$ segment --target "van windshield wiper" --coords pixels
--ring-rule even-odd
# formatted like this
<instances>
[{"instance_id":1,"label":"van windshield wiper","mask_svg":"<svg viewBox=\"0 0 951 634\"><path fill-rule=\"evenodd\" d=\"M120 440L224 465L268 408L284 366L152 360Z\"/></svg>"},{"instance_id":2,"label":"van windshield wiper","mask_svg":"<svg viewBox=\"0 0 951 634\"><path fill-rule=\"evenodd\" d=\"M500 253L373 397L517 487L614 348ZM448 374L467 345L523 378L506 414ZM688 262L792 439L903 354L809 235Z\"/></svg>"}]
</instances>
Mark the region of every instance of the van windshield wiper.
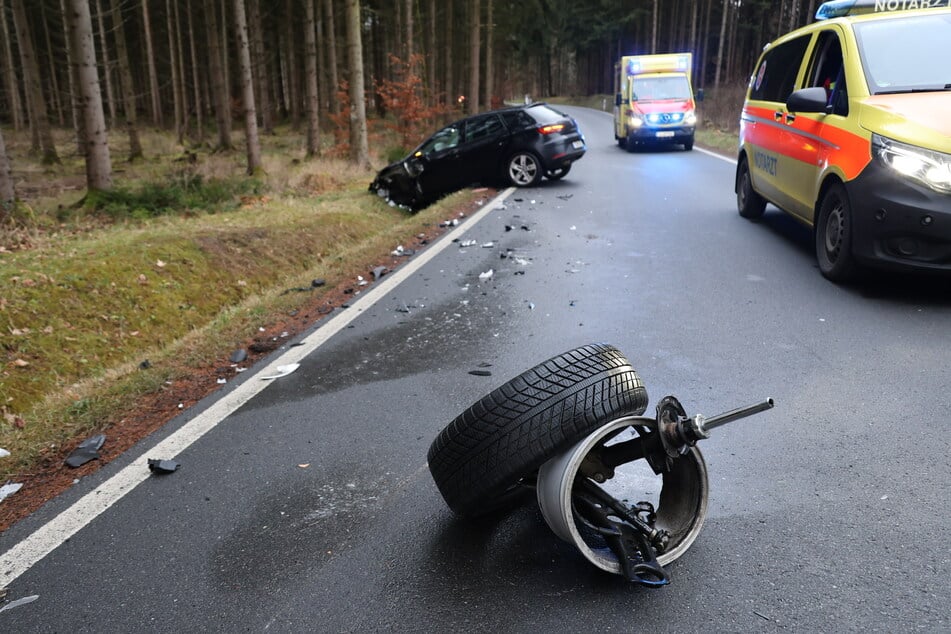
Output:
<instances>
[{"instance_id":1,"label":"van windshield wiper","mask_svg":"<svg viewBox=\"0 0 951 634\"><path fill-rule=\"evenodd\" d=\"M883 91L879 91L874 94L879 95L885 95L898 94L915 93L936 92L951 91L951 83L943 85L943 87L937 86L925 88L913 88L897 90Z\"/></svg>"}]
</instances>

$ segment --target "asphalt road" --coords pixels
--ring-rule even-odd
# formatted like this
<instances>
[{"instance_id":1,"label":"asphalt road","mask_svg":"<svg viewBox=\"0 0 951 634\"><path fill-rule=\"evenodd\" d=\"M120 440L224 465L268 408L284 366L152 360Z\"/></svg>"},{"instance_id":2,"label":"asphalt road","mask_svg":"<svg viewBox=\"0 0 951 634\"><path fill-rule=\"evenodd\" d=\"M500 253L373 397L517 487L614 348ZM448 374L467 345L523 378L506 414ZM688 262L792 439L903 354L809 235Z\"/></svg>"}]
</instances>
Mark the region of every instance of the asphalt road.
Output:
<instances>
[{"instance_id":1,"label":"asphalt road","mask_svg":"<svg viewBox=\"0 0 951 634\"><path fill-rule=\"evenodd\" d=\"M951 384L951 293L946 282L882 276L847 289L830 284L816 270L809 232L770 207L762 223L749 223L735 213L732 163L696 150L628 153L615 146L607 114L571 108L587 136L589 152L563 181L519 191L450 237L496 243L493 248L450 246L378 296L366 292L329 324L307 335L299 369L256 394L240 395L262 379L250 375L176 420L163 431L0 536L0 571L11 600L37 595L36 601L0 613L0 632L341 631L865 631L951 631L951 497L947 414ZM577 345L609 341L632 359L654 403L665 394L677 395L690 413L712 414L773 396L776 409L717 430L702 446L712 485L707 522L693 547L670 567L672 585L654 591L597 570L547 528L534 504L477 524L456 519L442 501L425 466L427 446L444 425L473 401L527 368ZM169 476L108 480L146 471L142 460L179 445L180 470ZM87 524L50 524L78 501L99 514ZM193 443L174 444L190 423L204 425Z\"/></svg>"}]
</instances>

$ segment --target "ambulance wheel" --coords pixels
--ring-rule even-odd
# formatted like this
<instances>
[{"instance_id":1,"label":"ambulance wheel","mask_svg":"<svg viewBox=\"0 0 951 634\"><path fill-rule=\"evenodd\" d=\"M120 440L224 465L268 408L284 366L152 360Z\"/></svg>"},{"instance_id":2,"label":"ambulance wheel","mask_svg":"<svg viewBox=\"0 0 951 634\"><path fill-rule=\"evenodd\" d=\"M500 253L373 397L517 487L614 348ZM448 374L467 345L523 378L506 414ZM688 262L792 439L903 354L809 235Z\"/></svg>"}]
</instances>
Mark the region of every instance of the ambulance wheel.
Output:
<instances>
[{"instance_id":1,"label":"ambulance wheel","mask_svg":"<svg viewBox=\"0 0 951 634\"><path fill-rule=\"evenodd\" d=\"M822 199L815 228L816 251L820 272L828 279L835 282L846 282L856 277L857 267L852 252L852 219L851 206L846 188L840 183L835 183L827 189Z\"/></svg>"},{"instance_id":2,"label":"ambulance wheel","mask_svg":"<svg viewBox=\"0 0 951 634\"><path fill-rule=\"evenodd\" d=\"M545 173L545 177L551 180L560 180L569 173L571 167L572 166L568 165L563 167L550 170Z\"/></svg>"},{"instance_id":3,"label":"ambulance wheel","mask_svg":"<svg viewBox=\"0 0 951 634\"><path fill-rule=\"evenodd\" d=\"M690 137L688 140L683 143L684 150L686 151L690 151L693 149L694 143L694 138Z\"/></svg>"},{"instance_id":4,"label":"ambulance wheel","mask_svg":"<svg viewBox=\"0 0 951 634\"><path fill-rule=\"evenodd\" d=\"M620 148L625 148L627 145L627 138L625 137L616 137L617 143Z\"/></svg>"},{"instance_id":5,"label":"ambulance wheel","mask_svg":"<svg viewBox=\"0 0 951 634\"><path fill-rule=\"evenodd\" d=\"M543 178L543 169L540 160L534 153L526 151L521 151L512 155L509 159L506 165L506 171L508 179L513 186L520 187L527 187L536 185Z\"/></svg>"},{"instance_id":6,"label":"ambulance wheel","mask_svg":"<svg viewBox=\"0 0 951 634\"><path fill-rule=\"evenodd\" d=\"M648 402L647 391L631 364L619 350L607 344L591 344L574 349L552 358L519 375L470 406L437 435L428 452L429 469L440 492L451 509L462 516L478 516L497 510L511 495L532 482L540 465L611 421L626 416L643 414Z\"/></svg>"},{"instance_id":7,"label":"ambulance wheel","mask_svg":"<svg viewBox=\"0 0 951 634\"><path fill-rule=\"evenodd\" d=\"M760 218L764 213L766 205L766 200L753 189L748 162L744 155L738 162L736 182L737 205L739 214L742 217L753 220Z\"/></svg>"}]
</instances>

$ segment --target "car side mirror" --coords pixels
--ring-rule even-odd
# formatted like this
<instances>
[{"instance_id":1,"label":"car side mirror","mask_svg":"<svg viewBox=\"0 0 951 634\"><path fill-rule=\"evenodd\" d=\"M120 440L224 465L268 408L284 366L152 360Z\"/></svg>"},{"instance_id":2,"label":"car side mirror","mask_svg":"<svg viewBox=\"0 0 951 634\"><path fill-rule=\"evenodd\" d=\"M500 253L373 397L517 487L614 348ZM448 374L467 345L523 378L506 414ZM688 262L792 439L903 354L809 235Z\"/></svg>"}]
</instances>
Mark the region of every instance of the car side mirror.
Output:
<instances>
[{"instance_id":1,"label":"car side mirror","mask_svg":"<svg viewBox=\"0 0 951 634\"><path fill-rule=\"evenodd\" d=\"M696 91L695 100L698 102L702 102L704 99L704 89L701 88Z\"/></svg>"},{"instance_id":2,"label":"car side mirror","mask_svg":"<svg viewBox=\"0 0 951 634\"><path fill-rule=\"evenodd\" d=\"M786 106L789 112L814 113L831 113L831 107L828 103L828 95L826 89L822 87L812 87L798 90L793 92L786 101Z\"/></svg>"},{"instance_id":3,"label":"car side mirror","mask_svg":"<svg viewBox=\"0 0 951 634\"><path fill-rule=\"evenodd\" d=\"M615 105L619 107L622 103L622 95L620 92L616 93Z\"/></svg>"}]
</instances>

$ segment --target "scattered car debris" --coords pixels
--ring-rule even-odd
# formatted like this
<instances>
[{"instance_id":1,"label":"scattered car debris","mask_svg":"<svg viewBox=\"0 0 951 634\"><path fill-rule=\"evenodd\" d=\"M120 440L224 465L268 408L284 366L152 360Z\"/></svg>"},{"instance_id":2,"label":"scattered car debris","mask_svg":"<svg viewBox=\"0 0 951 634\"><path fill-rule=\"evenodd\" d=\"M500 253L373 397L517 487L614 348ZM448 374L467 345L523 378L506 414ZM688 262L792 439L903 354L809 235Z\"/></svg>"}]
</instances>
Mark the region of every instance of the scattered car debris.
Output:
<instances>
[{"instance_id":1,"label":"scattered car debris","mask_svg":"<svg viewBox=\"0 0 951 634\"><path fill-rule=\"evenodd\" d=\"M9 451L5 449L1 448L0 449L0 458L7 457L11 455Z\"/></svg>"},{"instance_id":2,"label":"scattered car debris","mask_svg":"<svg viewBox=\"0 0 951 634\"><path fill-rule=\"evenodd\" d=\"M261 377L262 380L269 380L283 377L288 375L293 372L300 367L300 363L294 363L292 364L276 366L277 373L275 374Z\"/></svg>"},{"instance_id":3,"label":"scattered car debris","mask_svg":"<svg viewBox=\"0 0 951 634\"><path fill-rule=\"evenodd\" d=\"M493 375L490 371L486 370L472 370L468 372L470 375L486 377Z\"/></svg>"},{"instance_id":4,"label":"scattered car debris","mask_svg":"<svg viewBox=\"0 0 951 634\"><path fill-rule=\"evenodd\" d=\"M485 243L484 243L480 246L483 248L494 248L494 242L490 241Z\"/></svg>"},{"instance_id":5,"label":"scattered car debris","mask_svg":"<svg viewBox=\"0 0 951 634\"><path fill-rule=\"evenodd\" d=\"M372 274L374 278L374 281L377 281L387 273L388 271L387 267L383 266L379 266L372 269Z\"/></svg>"},{"instance_id":6,"label":"scattered car debris","mask_svg":"<svg viewBox=\"0 0 951 634\"><path fill-rule=\"evenodd\" d=\"M321 278L317 278L313 280L312 279L311 286L315 288L316 288L324 286L327 282L323 279Z\"/></svg>"},{"instance_id":7,"label":"scattered car debris","mask_svg":"<svg viewBox=\"0 0 951 634\"><path fill-rule=\"evenodd\" d=\"M529 310L533 310L535 309L535 305L533 302L529 302L528 304Z\"/></svg>"},{"instance_id":8,"label":"scattered car debris","mask_svg":"<svg viewBox=\"0 0 951 634\"><path fill-rule=\"evenodd\" d=\"M174 460L164 459L148 459L148 467L153 473L162 474L166 474L174 472L180 467L180 463Z\"/></svg>"},{"instance_id":9,"label":"scattered car debris","mask_svg":"<svg viewBox=\"0 0 951 634\"><path fill-rule=\"evenodd\" d=\"M65 464L73 468L77 468L90 461L99 458L98 450L102 447L106 438L104 434L99 434L88 438L81 442L71 454L66 458Z\"/></svg>"},{"instance_id":10,"label":"scattered car debris","mask_svg":"<svg viewBox=\"0 0 951 634\"><path fill-rule=\"evenodd\" d=\"M364 286L368 284L368 283L363 276L359 275L357 277L357 282L358 286Z\"/></svg>"},{"instance_id":11,"label":"scattered car debris","mask_svg":"<svg viewBox=\"0 0 951 634\"><path fill-rule=\"evenodd\" d=\"M479 274L479 277L480 281L484 281L489 279L493 277L494 272L492 268L487 271Z\"/></svg>"},{"instance_id":12,"label":"scattered car debris","mask_svg":"<svg viewBox=\"0 0 951 634\"><path fill-rule=\"evenodd\" d=\"M150 368L151 368L152 365L149 359L144 359L146 360L141 361L138 367L142 370L146 370Z\"/></svg>"},{"instance_id":13,"label":"scattered car debris","mask_svg":"<svg viewBox=\"0 0 951 634\"><path fill-rule=\"evenodd\" d=\"M227 379L223 377L221 377L217 379L217 384L225 384L227 383Z\"/></svg>"},{"instance_id":14,"label":"scattered car debris","mask_svg":"<svg viewBox=\"0 0 951 634\"><path fill-rule=\"evenodd\" d=\"M246 360L248 355L247 351L244 349L236 349L231 355L229 360L233 363L240 363Z\"/></svg>"},{"instance_id":15,"label":"scattered car debris","mask_svg":"<svg viewBox=\"0 0 951 634\"><path fill-rule=\"evenodd\" d=\"M0 612L13 609L31 603L35 601L39 598L39 595L31 595L16 600L9 603L0 608Z\"/></svg>"},{"instance_id":16,"label":"scattered car debris","mask_svg":"<svg viewBox=\"0 0 951 634\"><path fill-rule=\"evenodd\" d=\"M310 464L311 463L304 463L296 465L300 468L303 469L309 468Z\"/></svg>"},{"instance_id":17,"label":"scattered car debris","mask_svg":"<svg viewBox=\"0 0 951 634\"><path fill-rule=\"evenodd\" d=\"M526 231L530 231L530 228L526 225L522 225L521 228L521 230Z\"/></svg>"},{"instance_id":18,"label":"scattered car debris","mask_svg":"<svg viewBox=\"0 0 951 634\"><path fill-rule=\"evenodd\" d=\"M515 228L511 225L505 225L505 231L508 232L512 231Z\"/></svg>"},{"instance_id":19,"label":"scattered car debris","mask_svg":"<svg viewBox=\"0 0 951 634\"><path fill-rule=\"evenodd\" d=\"M477 240L465 240L459 242L459 246L463 248L474 246L477 244Z\"/></svg>"},{"instance_id":20,"label":"scattered car debris","mask_svg":"<svg viewBox=\"0 0 951 634\"><path fill-rule=\"evenodd\" d=\"M0 487L0 502L1 502L11 495L18 491L23 487L22 483L7 483Z\"/></svg>"},{"instance_id":21,"label":"scattered car debris","mask_svg":"<svg viewBox=\"0 0 951 634\"><path fill-rule=\"evenodd\" d=\"M562 195L559 195L556 197L562 200L567 200L571 198L572 198L573 194L566 194Z\"/></svg>"}]
</instances>

